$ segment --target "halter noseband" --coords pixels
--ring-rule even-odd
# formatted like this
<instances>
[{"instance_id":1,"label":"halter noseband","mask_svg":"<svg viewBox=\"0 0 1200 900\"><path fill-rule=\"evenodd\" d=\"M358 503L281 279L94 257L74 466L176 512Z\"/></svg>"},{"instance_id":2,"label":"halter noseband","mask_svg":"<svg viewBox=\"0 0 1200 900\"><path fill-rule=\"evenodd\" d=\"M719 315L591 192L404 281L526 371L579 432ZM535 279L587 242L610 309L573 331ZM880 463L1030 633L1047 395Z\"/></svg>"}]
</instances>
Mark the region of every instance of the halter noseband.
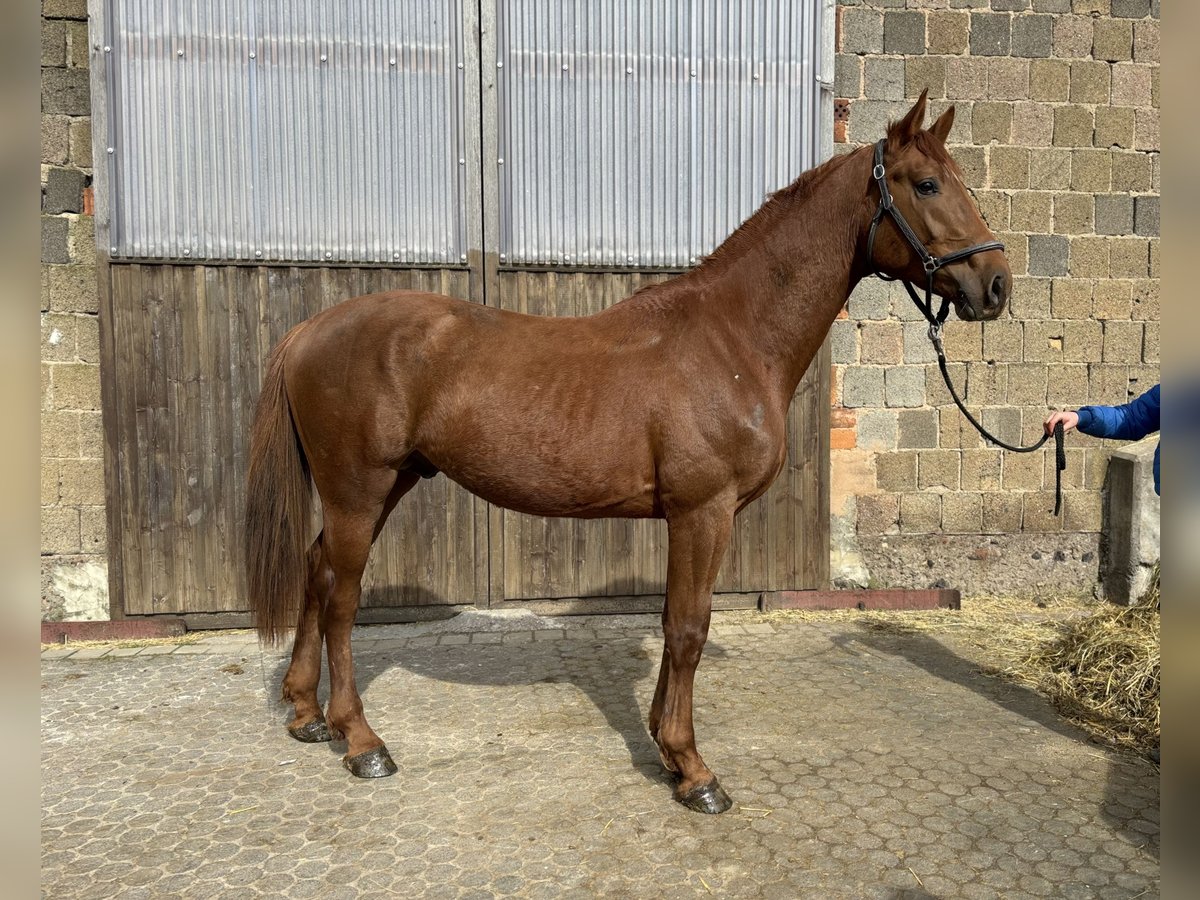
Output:
<instances>
[{"instance_id":1,"label":"halter noseband","mask_svg":"<svg viewBox=\"0 0 1200 900\"><path fill-rule=\"evenodd\" d=\"M925 299L923 304L909 281L886 275L876 269L874 274L884 280L901 280L913 301L930 324L930 338L940 344L940 332L949 310L949 298L943 298L939 311L935 315L932 306L933 280L935 274L940 268L980 252L1005 249L1005 245L995 239L952 252L940 257L934 256L919 238L896 207L886 181L886 172L883 159L887 138L882 138L874 145L874 164L872 176L880 192L880 200L872 220L868 237L868 258L874 268L874 246L877 227L885 214L890 215L897 227L920 258L926 277Z\"/></svg>"}]
</instances>

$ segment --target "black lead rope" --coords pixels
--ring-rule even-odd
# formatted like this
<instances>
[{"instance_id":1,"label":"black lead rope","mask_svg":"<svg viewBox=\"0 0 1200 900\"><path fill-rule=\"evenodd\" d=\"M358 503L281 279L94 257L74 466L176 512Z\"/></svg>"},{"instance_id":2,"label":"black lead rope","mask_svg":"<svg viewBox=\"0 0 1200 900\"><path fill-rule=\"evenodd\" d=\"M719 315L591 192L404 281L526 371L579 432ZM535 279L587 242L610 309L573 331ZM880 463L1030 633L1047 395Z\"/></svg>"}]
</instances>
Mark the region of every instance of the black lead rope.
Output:
<instances>
[{"instance_id":1,"label":"black lead rope","mask_svg":"<svg viewBox=\"0 0 1200 900\"><path fill-rule=\"evenodd\" d=\"M1040 449L1051 435L1045 434L1034 444L1025 447L1009 444L995 437L974 418L961 400L950 379L941 332L949 310L949 299L944 297L937 313L933 312L933 278L938 269L977 253L995 249L1004 250L1004 244L994 240L955 251L940 257L933 256L913 231L895 205L886 181L886 174L883 162L886 139L882 139L875 144L873 176L880 192L880 201L872 221L868 238L868 258L874 262L873 250L877 226L885 214L890 215L900 231L921 259L926 276L925 298L923 303L910 282L875 271L876 276L888 281L900 280L910 297L929 323L928 334L936 352L942 377L957 407L976 430L990 443L1015 453L1029 453ZM1062 421L1056 423L1053 433L1056 445L1056 490L1054 516L1060 515L1062 499L1062 473L1066 467Z\"/></svg>"}]
</instances>

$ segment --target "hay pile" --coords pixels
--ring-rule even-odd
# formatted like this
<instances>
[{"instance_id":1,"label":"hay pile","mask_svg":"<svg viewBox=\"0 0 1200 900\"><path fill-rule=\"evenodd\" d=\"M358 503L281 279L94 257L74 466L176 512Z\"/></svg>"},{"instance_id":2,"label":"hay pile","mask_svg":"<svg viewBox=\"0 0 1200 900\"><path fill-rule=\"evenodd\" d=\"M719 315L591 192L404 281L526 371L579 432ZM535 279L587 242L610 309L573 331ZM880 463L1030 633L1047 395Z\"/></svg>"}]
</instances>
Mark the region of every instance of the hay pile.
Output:
<instances>
[{"instance_id":1,"label":"hay pile","mask_svg":"<svg viewBox=\"0 0 1200 900\"><path fill-rule=\"evenodd\" d=\"M1160 603L1159 568L1156 564L1148 591L1130 607L1106 606L1088 617L1065 625L1060 636L1038 646L1004 673L1050 696L1063 714L1103 741L1157 758L1160 736Z\"/></svg>"}]
</instances>

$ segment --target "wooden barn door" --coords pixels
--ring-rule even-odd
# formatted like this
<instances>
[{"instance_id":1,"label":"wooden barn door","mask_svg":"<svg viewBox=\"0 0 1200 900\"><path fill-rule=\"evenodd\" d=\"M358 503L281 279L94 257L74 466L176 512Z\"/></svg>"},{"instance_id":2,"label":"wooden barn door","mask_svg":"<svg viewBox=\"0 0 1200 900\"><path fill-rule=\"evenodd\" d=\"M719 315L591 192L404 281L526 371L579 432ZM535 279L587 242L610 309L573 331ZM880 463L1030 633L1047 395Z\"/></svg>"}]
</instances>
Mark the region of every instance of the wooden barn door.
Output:
<instances>
[{"instance_id":1,"label":"wooden barn door","mask_svg":"<svg viewBox=\"0 0 1200 900\"><path fill-rule=\"evenodd\" d=\"M113 264L107 270L110 289L104 303L104 415L109 451L110 582L124 614L188 614L202 621L205 614L241 613L246 610L242 556L246 461L253 412L267 354L292 325L333 304L360 294L397 289L431 290L467 299L473 295L470 270ZM364 579L363 605L366 621L392 607L424 607L475 602L486 594L486 505L444 478L422 481L395 510L374 548Z\"/></svg>"}]
</instances>

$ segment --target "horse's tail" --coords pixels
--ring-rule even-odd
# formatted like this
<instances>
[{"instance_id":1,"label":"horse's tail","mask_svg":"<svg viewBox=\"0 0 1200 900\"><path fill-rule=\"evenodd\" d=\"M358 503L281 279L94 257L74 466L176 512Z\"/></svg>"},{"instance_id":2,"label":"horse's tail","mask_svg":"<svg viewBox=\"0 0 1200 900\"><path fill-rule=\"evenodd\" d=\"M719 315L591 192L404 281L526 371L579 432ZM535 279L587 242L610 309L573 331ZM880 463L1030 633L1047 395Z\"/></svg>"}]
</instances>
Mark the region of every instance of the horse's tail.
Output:
<instances>
[{"instance_id":1,"label":"horse's tail","mask_svg":"<svg viewBox=\"0 0 1200 900\"><path fill-rule=\"evenodd\" d=\"M245 537L247 583L250 605L260 639L276 645L288 630L295 625L306 588L307 575L306 552L308 548L312 502L309 466L295 428L284 381L284 365L289 345L300 328L290 331L271 353L255 413L251 436L246 502Z\"/></svg>"}]
</instances>

